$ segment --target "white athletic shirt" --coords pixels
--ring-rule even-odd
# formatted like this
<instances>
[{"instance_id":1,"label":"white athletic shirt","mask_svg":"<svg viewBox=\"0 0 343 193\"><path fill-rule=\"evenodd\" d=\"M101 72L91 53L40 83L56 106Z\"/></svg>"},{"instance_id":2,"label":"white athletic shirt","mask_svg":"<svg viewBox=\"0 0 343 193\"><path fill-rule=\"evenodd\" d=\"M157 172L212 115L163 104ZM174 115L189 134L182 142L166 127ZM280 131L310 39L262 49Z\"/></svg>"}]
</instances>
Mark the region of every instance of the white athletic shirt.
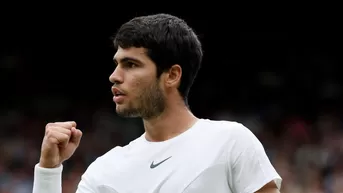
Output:
<instances>
[{"instance_id":1,"label":"white athletic shirt","mask_svg":"<svg viewBox=\"0 0 343 193\"><path fill-rule=\"evenodd\" d=\"M253 193L273 179L280 190L282 179L276 171L268 158L262 145L252 132L241 124L236 122L222 121L216 121L205 119L200 119L194 126L178 136L163 142L151 142L147 141L144 134L124 147L116 147L94 161L84 173L78 186L77 193L210 193ZM61 178L63 167L51 169L40 168L37 163L35 167L33 193L61 193Z\"/></svg>"}]
</instances>

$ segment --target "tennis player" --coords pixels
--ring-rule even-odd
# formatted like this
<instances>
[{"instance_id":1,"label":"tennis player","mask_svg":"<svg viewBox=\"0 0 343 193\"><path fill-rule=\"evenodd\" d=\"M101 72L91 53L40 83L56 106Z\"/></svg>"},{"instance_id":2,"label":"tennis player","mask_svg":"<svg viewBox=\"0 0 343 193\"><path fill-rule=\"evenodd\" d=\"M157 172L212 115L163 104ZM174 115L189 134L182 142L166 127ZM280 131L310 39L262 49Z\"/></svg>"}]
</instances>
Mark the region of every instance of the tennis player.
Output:
<instances>
[{"instance_id":1,"label":"tennis player","mask_svg":"<svg viewBox=\"0 0 343 193\"><path fill-rule=\"evenodd\" d=\"M194 31L183 19L167 14L157 14L137 17L123 24L114 37L114 45L116 49L114 56L115 69L108 79L113 83L112 90L117 114L124 117L141 117L144 123L145 133L125 146L117 146L95 160L84 173L77 188L77 193L255 193L279 193L282 179L270 162L261 143L249 129L237 122L204 119L194 116L188 106L187 96L201 64L203 55L201 44ZM40 162L35 165L33 193L61 193L63 162L70 158L80 143L82 133L74 122L47 123L41 150Z\"/></svg>"}]
</instances>

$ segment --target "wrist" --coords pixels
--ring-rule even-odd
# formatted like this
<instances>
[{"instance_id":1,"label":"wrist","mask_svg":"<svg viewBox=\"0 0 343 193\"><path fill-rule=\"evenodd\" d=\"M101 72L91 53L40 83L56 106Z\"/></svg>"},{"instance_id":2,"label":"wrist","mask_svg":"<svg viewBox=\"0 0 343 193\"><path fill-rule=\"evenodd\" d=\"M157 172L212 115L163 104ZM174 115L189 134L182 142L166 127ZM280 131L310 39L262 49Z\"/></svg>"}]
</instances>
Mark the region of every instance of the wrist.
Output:
<instances>
[{"instance_id":1,"label":"wrist","mask_svg":"<svg viewBox=\"0 0 343 193\"><path fill-rule=\"evenodd\" d=\"M42 159L40 159L40 161L38 165L39 167L44 168L51 168L49 169L53 168L57 168L62 164L59 164L48 162Z\"/></svg>"}]
</instances>

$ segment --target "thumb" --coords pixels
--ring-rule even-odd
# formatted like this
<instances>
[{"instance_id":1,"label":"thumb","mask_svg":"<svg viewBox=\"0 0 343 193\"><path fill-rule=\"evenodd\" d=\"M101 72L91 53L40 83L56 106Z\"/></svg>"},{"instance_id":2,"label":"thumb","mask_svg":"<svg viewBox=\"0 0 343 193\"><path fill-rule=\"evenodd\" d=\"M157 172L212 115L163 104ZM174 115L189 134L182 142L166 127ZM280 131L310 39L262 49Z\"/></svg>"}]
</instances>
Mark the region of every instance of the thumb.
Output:
<instances>
[{"instance_id":1,"label":"thumb","mask_svg":"<svg viewBox=\"0 0 343 193\"><path fill-rule=\"evenodd\" d=\"M79 145L82 135L82 134L81 130L77 129L74 127L72 127L71 132L72 130L72 134L69 142L72 143L77 146Z\"/></svg>"}]
</instances>

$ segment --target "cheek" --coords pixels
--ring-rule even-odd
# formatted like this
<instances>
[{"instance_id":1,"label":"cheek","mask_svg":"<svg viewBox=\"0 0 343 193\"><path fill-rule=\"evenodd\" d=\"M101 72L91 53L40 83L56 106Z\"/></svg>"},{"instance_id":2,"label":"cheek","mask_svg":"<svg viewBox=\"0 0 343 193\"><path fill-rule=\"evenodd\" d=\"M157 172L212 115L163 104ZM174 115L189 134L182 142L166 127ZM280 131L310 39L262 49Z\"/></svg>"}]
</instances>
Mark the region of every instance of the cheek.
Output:
<instances>
[{"instance_id":1,"label":"cheek","mask_svg":"<svg viewBox=\"0 0 343 193\"><path fill-rule=\"evenodd\" d=\"M141 69L141 71L136 71L131 73L130 76L127 77L127 85L131 95L135 97L141 97L140 95L144 94L145 91L149 90L153 83L156 83L156 77L150 71Z\"/></svg>"},{"instance_id":2,"label":"cheek","mask_svg":"<svg viewBox=\"0 0 343 193\"><path fill-rule=\"evenodd\" d=\"M139 97L141 93L143 93L149 86L149 78L145 77L146 78L142 77L133 77L131 80L130 89L132 93L131 94L135 96Z\"/></svg>"}]
</instances>

